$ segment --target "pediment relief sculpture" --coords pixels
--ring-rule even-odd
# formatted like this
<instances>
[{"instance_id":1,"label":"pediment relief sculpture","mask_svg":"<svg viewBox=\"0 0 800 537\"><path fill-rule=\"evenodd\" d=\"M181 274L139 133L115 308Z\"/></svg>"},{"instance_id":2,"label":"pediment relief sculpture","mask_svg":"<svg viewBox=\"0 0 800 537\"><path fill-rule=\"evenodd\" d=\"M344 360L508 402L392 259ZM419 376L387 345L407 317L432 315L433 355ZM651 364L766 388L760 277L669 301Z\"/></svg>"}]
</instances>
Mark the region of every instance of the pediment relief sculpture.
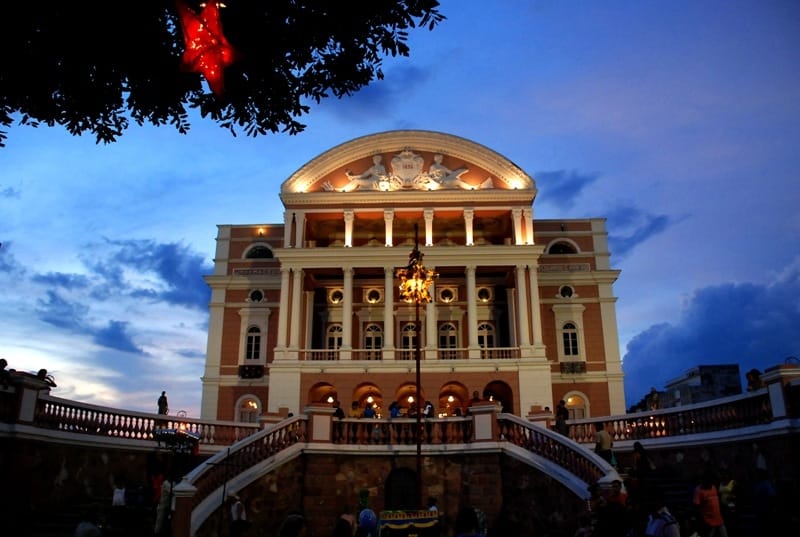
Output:
<instances>
[{"instance_id":1,"label":"pediment relief sculpture","mask_svg":"<svg viewBox=\"0 0 800 537\"><path fill-rule=\"evenodd\" d=\"M388 191L409 190L419 190L428 191L446 189L479 190L495 188L493 180L490 176L478 184L471 184L461 177L470 170L464 166L453 170L442 164L444 156L439 153L435 154L427 172L424 168L424 158L409 149L405 149L392 158L390 163L391 171L387 171L381 155L374 155L372 159L373 165L359 173L355 173L350 170L345 171L348 181L342 187L334 187L330 181L322 182L322 189L326 191L349 192L360 190Z\"/></svg>"}]
</instances>

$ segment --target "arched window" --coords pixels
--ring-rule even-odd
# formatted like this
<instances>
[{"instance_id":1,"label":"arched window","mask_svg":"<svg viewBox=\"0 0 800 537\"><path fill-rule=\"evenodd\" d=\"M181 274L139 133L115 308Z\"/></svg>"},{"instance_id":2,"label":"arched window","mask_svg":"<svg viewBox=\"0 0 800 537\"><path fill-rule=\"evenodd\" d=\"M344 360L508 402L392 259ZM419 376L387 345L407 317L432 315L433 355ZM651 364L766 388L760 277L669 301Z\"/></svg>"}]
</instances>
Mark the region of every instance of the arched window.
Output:
<instances>
[{"instance_id":1,"label":"arched window","mask_svg":"<svg viewBox=\"0 0 800 537\"><path fill-rule=\"evenodd\" d=\"M401 351L401 359L405 360L409 360L413 359L413 349L415 348L416 336L416 324L413 322L408 322L402 328L400 346L403 351Z\"/></svg>"},{"instance_id":2,"label":"arched window","mask_svg":"<svg viewBox=\"0 0 800 537\"><path fill-rule=\"evenodd\" d=\"M579 356L578 343L578 337L576 325L570 322L563 325L562 333L564 352L565 356Z\"/></svg>"},{"instance_id":3,"label":"arched window","mask_svg":"<svg viewBox=\"0 0 800 537\"><path fill-rule=\"evenodd\" d=\"M491 348L495 347L495 329L493 325L489 323L481 323L478 327L478 343L481 348Z\"/></svg>"},{"instance_id":4,"label":"arched window","mask_svg":"<svg viewBox=\"0 0 800 537\"><path fill-rule=\"evenodd\" d=\"M364 337L364 348L366 351L366 359L371 360L381 360L381 351L383 344L383 331L380 325L372 323L366 326Z\"/></svg>"},{"instance_id":5,"label":"arched window","mask_svg":"<svg viewBox=\"0 0 800 537\"><path fill-rule=\"evenodd\" d=\"M570 243L566 241L559 241L552 244L548 249L548 254L573 254L578 253L576 248Z\"/></svg>"},{"instance_id":6,"label":"arched window","mask_svg":"<svg viewBox=\"0 0 800 537\"><path fill-rule=\"evenodd\" d=\"M252 396L246 396L239 400L236 409L236 421L246 423L256 423L261 412L260 407L260 403L258 399Z\"/></svg>"},{"instance_id":7,"label":"arched window","mask_svg":"<svg viewBox=\"0 0 800 537\"><path fill-rule=\"evenodd\" d=\"M334 325L330 325L327 331L326 346L326 350L337 350L341 347L343 339L343 330L341 325L337 324L332 324Z\"/></svg>"},{"instance_id":8,"label":"arched window","mask_svg":"<svg viewBox=\"0 0 800 537\"><path fill-rule=\"evenodd\" d=\"M247 332L245 360L259 360L261 356L261 330L257 327L250 327Z\"/></svg>"},{"instance_id":9,"label":"arched window","mask_svg":"<svg viewBox=\"0 0 800 537\"><path fill-rule=\"evenodd\" d=\"M492 358L491 351L487 350L495 347L495 327L490 323L481 323L478 327L478 344L481 349L481 358L485 359Z\"/></svg>"},{"instance_id":10,"label":"arched window","mask_svg":"<svg viewBox=\"0 0 800 537\"><path fill-rule=\"evenodd\" d=\"M273 258L273 254L271 249L264 245L255 245L246 252L245 258L250 259L269 259Z\"/></svg>"},{"instance_id":11,"label":"arched window","mask_svg":"<svg viewBox=\"0 0 800 537\"><path fill-rule=\"evenodd\" d=\"M585 419L588 415L588 406L585 398L577 393L573 393L565 396L566 405L571 419Z\"/></svg>"},{"instance_id":12,"label":"arched window","mask_svg":"<svg viewBox=\"0 0 800 537\"><path fill-rule=\"evenodd\" d=\"M454 359L458 358L456 349L458 345L458 332L454 323L447 322L440 325L438 333L439 351L440 359Z\"/></svg>"}]
</instances>

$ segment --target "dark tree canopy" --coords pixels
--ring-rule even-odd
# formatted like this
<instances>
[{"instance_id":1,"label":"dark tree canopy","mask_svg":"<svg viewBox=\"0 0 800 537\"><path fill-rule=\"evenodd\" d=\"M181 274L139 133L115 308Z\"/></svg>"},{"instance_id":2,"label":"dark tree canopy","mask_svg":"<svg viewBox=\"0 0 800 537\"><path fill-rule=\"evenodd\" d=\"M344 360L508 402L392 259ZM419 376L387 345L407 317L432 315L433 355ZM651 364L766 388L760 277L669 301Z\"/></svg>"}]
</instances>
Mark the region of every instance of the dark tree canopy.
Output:
<instances>
[{"instance_id":1,"label":"dark tree canopy","mask_svg":"<svg viewBox=\"0 0 800 537\"><path fill-rule=\"evenodd\" d=\"M132 122L158 125L173 124L182 134L189 130L187 108L194 108L235 135L240 130L253 137L271 132L299 133L305 126L297 120L309 111L308 103L332 96L343 97L382 77L381 59L389 55L408 56L407 31L419 27L433 28L443 20L436 0L227 0L219 10L223 32L237 52L237 61L224 71L225 94L220 98L209 90L202 75L181 68L184 44L174 0L79 2L26 0L3 5L4 32L0 32L0 125L6 130L15 120L28 125L62 125L74 136L90 131L99 142L114 142ZM184 0L188 6L199 13L201 0ZM8 134L1 130L0 147Z\"/></svg>"}]
</instances>

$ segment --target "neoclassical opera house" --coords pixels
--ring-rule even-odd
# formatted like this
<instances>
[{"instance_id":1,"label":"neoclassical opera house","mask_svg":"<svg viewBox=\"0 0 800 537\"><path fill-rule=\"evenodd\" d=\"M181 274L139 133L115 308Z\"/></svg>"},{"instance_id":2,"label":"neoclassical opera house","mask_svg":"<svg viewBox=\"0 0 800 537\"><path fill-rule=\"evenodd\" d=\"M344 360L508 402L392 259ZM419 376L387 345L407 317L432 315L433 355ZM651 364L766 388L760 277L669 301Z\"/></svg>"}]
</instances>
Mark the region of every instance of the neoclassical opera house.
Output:
<instances>
[{"instance_id":1,"label":"neoclassical opera house","mask_svg":"<svg viewBox=\"0 0 800 537\"><path fill-rule=\"evenodd\" d=\"M308 406L340 401L346 413L355 401L361 408L370 401L383 416L393 400L406 410L416 399L415 369L418 357L421 371L421 400L431 401L440 417L466 412L474 393L501 406L503 411L526 417L565 399L574 418L625 413L613 285L620 273L612 269L604 218L536 220L532 213L538 187L532 177L497 152L463 138L438 132L403 130L365 136L334 147L307 163L282 184L280 198L285 208L283 223L218 225L214 272L205 278L212 291L206 364L202 381L202 418L252 422L302 412ZM396 269L406 266L417 242L425 268L438 274L430 290L432 302L419 305L401 299Z\"/></svg>"}]
</instances>

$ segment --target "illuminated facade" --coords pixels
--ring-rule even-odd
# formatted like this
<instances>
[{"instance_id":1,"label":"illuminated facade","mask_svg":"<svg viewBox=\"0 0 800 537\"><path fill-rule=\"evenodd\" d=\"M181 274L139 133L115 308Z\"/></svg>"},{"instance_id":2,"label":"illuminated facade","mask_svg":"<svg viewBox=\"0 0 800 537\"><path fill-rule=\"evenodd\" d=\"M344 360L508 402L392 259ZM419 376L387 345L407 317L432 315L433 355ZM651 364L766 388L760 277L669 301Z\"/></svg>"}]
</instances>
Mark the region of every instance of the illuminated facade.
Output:
<instances>
[{"instance_id":1,"label":"illuminated facade","mask_svg":"<svg viewBox=\"0 0 800 537\"><path fill-rule=\"evenodd\" d=\"M431 287L432 301L420 306L422 397L432 402L440 416L466 411L474 392L499 404L504 410L525 417L566 398L575 417L622 414L625 410L613 287L620 271L612 270L604 219L535 220L532 215L537 185L529 175L498 153L466 139L431 131L392 131L359 138L330 149L299 169L282 184L280 196L285 208L283 224L218 225L214 273L205 278L212 291L206 364L203 378L202 418L249 421L303 411L307 404L339 400L346 413L354 400L362 407L369 400L384 414L392 400L407 408L414 393L415 306L400 299L396 269L407 266L417 230L426 268L439 274Z\"/></svg>"}]
</instances>

